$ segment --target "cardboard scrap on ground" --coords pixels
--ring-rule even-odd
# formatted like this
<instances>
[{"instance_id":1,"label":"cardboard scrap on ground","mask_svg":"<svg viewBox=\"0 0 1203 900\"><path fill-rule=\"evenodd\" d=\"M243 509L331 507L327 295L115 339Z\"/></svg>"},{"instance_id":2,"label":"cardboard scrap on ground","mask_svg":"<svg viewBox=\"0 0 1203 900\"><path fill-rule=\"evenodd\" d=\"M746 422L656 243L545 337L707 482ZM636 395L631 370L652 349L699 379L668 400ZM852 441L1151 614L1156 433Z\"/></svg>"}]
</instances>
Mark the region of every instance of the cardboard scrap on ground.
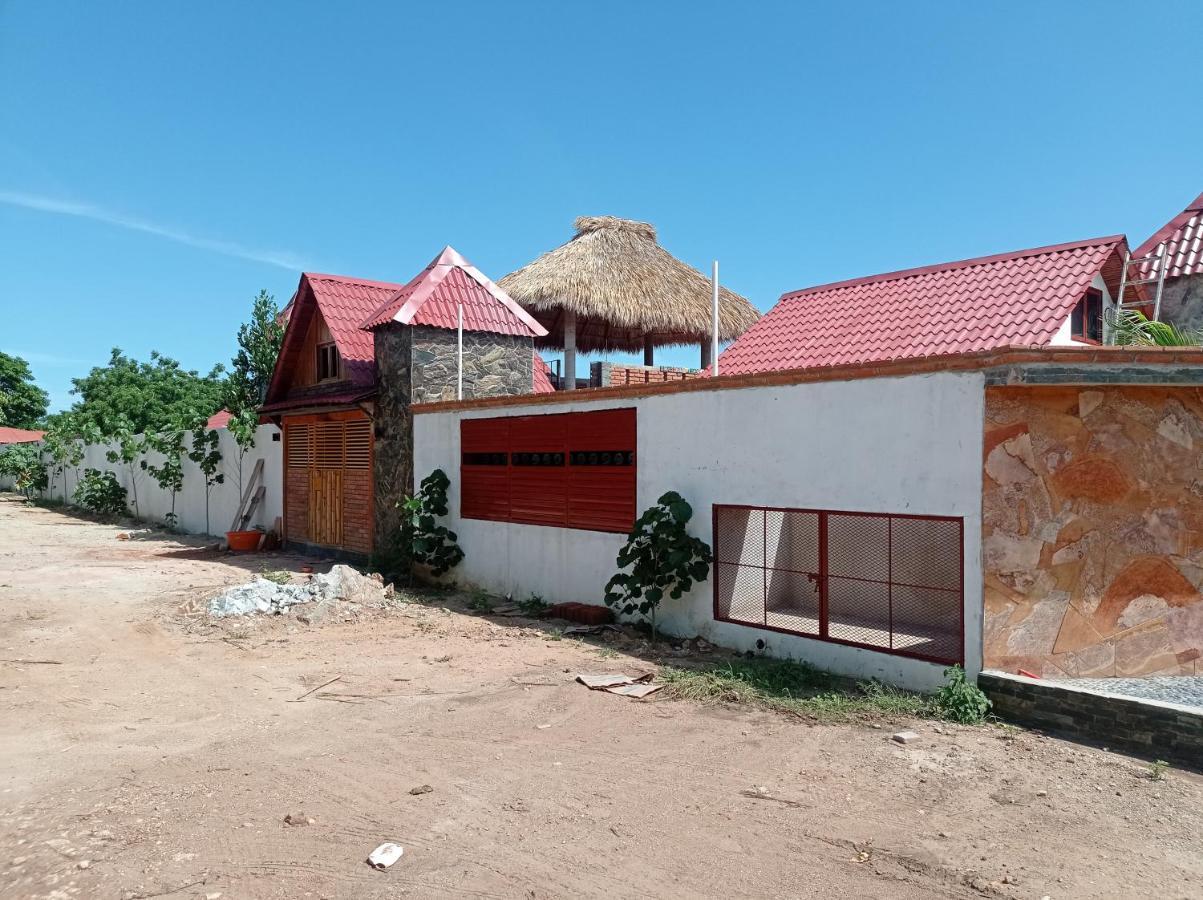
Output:
<instances>
[{"instance_id":1,"label":"cardboard scrap on ground","mask_svg":"<svg viewBox=\"0 0 1203 900\"><path fill-rule=\"evenodd\" d=\"M647 696L659 690L664 685L652 683L653 673L646 673L636 676L630 676L623 674L612 674L608 673L594 674L583 673L578 675L576 680L593 690L600 690L624 696L639 698Z\"/></svg>"}]
</instances>

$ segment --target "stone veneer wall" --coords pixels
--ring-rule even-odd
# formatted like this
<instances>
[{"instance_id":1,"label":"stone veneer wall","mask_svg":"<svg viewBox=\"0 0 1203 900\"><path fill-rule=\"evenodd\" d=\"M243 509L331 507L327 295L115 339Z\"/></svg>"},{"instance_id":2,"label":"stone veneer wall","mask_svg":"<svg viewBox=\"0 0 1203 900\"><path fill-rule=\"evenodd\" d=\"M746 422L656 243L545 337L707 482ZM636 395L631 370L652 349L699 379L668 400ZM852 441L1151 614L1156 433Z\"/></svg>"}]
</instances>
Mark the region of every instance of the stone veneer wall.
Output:
<instances>
[{"instance_id":1,"label":"stone veneer wall","mask_svg":"<svg viewBox=\"0 0 1203 900\"><path fill-rule=\"evenodd\" d=\"M1188 276L1167 280L1163 290L1161 318L1185 329L1199 330L1203 328L1203 274Z\"/></svg>"},{"instance_id":2,"label":"stone veneer wall","mask_svg":"<svg viewBox=\"0 0 1203 900\"><path fill-rule=\"evenodd\" d=\"M983 485L984 617L985 667L1011 672L1022 668L1037 675L1083 677L1203 674L1203 467L1203 388L1106 386L1094 388L1042 387L987 387Z\"/></svg>"},{"instance_id":3,"label":"stone veneer wall","mask_svg":"<svg viewBox=\"0 0 1203 900\"><path fill-rule=\"evenodd\" d=\"M377 553L385 557L395 552L400 528L400 514L396 504L412 490L413 427L410 409L412 328L402 325L390 324L374 329L374 348L377 371L377 394L374 413L374 468L375 529L374 544Z\"/></svg>"},{"instance_id":4,"label":"stone veneer wall","mask_svg":"<svg viewBox=\"0 0 1203 900\"><path fill-rule=\"evenodd\" d=\"M464 348L463 397L469 399L533 393L533 339L528 337L464 331ZM454 330L417 326L412 329L412 402L420 403L457 399L457 334Z\"/></svg>"},{"instance_id":5,"label":"stone veneer wall","mask_svg":"<svg viewBox=\"0 0 1203 900\"><path fill-rule=\"evenodd\" d=\"M448 329L392 324L374 330L378 386L375 417L375 463L376 548L386 554L400 532L400 514L396 506L414 488L412 415L409 404L457 399L457 332ZM464 399L533 393L533 338L481 332L464 331ZM416 473L419 479L430 473ZM447 472L451 479L459 473Z\"/></svg>"}]
</instances>

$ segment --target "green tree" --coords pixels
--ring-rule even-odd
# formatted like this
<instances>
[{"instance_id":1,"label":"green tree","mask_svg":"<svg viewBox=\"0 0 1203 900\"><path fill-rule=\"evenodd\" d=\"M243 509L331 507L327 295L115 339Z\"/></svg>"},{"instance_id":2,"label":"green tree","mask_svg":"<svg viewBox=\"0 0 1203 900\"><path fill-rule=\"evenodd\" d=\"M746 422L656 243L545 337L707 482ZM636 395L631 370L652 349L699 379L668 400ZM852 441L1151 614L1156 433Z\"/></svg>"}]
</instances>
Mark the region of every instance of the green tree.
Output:
<instances>
[{"instance_id":1,"label":"green tree","mask_svg":"<svg viewBox=\"0 0 1203 900\"><path fill-rule=\"evenodd\" d=\"M47 417L47 429L42 442L44 455L49 464L49 486L52 490L59 475L64 476L63 493L65 499L68 493L66 473L69 469L77 469L84 457L84 444L73 416L69 413L58 413Z\"/></svg>"},{"instance_id":2,"label":"green tree","mask_svg":"<svg viewBox=\"0 0 1203 900\"><path fill-rule=\"evenodd\" d=\"M144 448L162 456L161 462L153 463L146 459L141 460L140 467L152 477L161 489L169 492L171 499L170 511L165 516L166 522L171 529L176 528L178 520L175 510L178 493L182 489L184 476L182 462L185 451L184 437L186 429L185 419L175 419L167 428L145 436Z\"/></svg>"},{"instance_id":3,"label":"green tree","mask_svg":"<svg viewBox=\"0 0 1203 900\"><path fill-rule=\"evenodd\" d=\"M28 363L19 357L0 352L0 425L26 429L34 429L47 412L48 394L36 385Z\"/></svg>"},{"instance_id":4,"label":"green tree","mask_svg":"<svg viewBox=\"0 0 1203 900\"><path fill-rule=\"evenodd\" d=\"M220 449L220 437L218 431L207 428L207 419L201 419L193 425L190 450L187 457L197 465L204 478L205 490L205 534L210 533L210 494L212 486L224 483L224 475L220 471L222 456Z\"/></svg>"},{"instance_id":5,"label":"green tree","mask_svg":"<svg viewBox=\"0 0 1203 900\"><path fill-rule=\"evenodd\" d=\"M72 408L80 429L92 428L104 439L111 439L125 431L134 434L150 434L166 430L174 423L201 409L210 414L220 408L223 398L223 366L215 366L206 376L182 367L177 361L153 351L149 361L141 362L126 356L115 347L107 366L93 368L87 376L73 380L73 393L79 398Z\"/></svg>"},{"instance_id":6,"label":"green tree","mask_svg":"<svg viewBox=\"0 0 1203 900\"><path fill-rule=\"evenodd\" d=\"M227 386L226 407L233 416L244 410L258 407L263 402L284 337L284 328L274 296L262 289L253 301L250 321L241 324L237 338L238 350L232 360Z\"/></svg>"},{"instance_id":7,"label":"green tree","mask_svg":"<svg viewBox=\"0 0 1203 900\"><path fill-rule=\"evenodd\" d=\"M243 496L243 466L245 455L254 447L258 418L258 408L263 402L284 337L284 328L274 296L262 289L253 301L250 320L240 326L237 339L238 350L231 362L231 370L225 384L224 408L232 415L227 427L236 444L236 471L238 495Z\"/></svg>"}]
</instances>

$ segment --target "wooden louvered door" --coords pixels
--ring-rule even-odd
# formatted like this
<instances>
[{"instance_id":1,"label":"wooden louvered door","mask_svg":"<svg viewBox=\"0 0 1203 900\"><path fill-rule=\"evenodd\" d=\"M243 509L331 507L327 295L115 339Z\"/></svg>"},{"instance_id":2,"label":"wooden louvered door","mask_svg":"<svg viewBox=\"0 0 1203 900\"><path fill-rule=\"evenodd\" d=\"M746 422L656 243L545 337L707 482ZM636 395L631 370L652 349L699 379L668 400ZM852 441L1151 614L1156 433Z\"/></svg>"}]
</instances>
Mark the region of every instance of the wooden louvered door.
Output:
<instances>
[{"instance_id":1,"label":"wooden louvered door","mask_svg":"<svg viewBox=\"0 0 1203 900\"><path fill-rule=\"evenodd\" d=\"M371 419L356 413L333 413L292 418L284 424L287 460L286 525L288 539L321 546L343 548L365 554L371 552L373 527L372 442Z\"/></svg>"}]
</instances>

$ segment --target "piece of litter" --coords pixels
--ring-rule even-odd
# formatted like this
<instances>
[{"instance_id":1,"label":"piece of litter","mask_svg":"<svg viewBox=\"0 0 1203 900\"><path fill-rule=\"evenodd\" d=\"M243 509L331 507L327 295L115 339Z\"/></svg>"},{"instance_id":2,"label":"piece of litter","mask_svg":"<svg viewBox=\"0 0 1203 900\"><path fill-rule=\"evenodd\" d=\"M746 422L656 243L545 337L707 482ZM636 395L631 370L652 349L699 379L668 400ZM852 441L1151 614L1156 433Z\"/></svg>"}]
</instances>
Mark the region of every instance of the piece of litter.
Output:
<instances>
[{"instance_id":1,"label":"piece of litter","mask_svg":"<svg viewBox=\"0 0 1203 900\"><path fill-rule=\"evenodd\" d=\"M434 790L432 786L428 784L424 784L410 789L409 794L416 796L432 792Z\"/></svg>"},{"instance_id":2,"label":"piece of litter","mask_svg":"<svg viewBox=\"0 0 1203 900\"><path fill-rule=\"evenodd\" d=\"M902 744L908 744L918 739L918 733L911 731L902 731L892 735L892 741Z\"/></svg>"},{"instance_id":3,"label":"piece of litter","mask_svg":"<svg viewBox=\"0 0 1203 900\"><path fill-rule=\"evenodd\" d=\"M535 727L540 730L544 729L548 729L552 726L549 724L540 724Z\"/></svg>"},{"instance_id":4,"label":"piece of litter","mask_svg":"<svg viewBox=\"0 0 1203 900\"><path fill-rule=\"evenodd\" d=\"M576 680L593 690L601 690L620 695L638 698L644 697L660 689L663 685L650 683L654 677L653 673L646 673L636 676L630 676L623 674L611 674L607 673L593 674L582 673L577 675Z\"/></svg>"},{"instance_id":5,"label":"piece of litter","mask_svg":"<svg viewBox=\"0 0 1203 900\"><path fill-rule=\"evenodd\" d=\"M387 842L378 846L367 858L367 863L375 869L382 870L396 863L403 854L403 848L398 844L391 842Z\"/></svg>"},{"instance_id":6,"label":"piece of litter","mask_svg":"<svg viewBox=\"0 0 1203 900\"><path fill-rule=\"evenodd\" d=\"M562 632L563 636L586 635L597 635L607 631L611 631L617 633L621 633L620 629L614 625L610 624L598 624L594 625L581 625L566 627Z\"/></svg>"}]
</instances>

